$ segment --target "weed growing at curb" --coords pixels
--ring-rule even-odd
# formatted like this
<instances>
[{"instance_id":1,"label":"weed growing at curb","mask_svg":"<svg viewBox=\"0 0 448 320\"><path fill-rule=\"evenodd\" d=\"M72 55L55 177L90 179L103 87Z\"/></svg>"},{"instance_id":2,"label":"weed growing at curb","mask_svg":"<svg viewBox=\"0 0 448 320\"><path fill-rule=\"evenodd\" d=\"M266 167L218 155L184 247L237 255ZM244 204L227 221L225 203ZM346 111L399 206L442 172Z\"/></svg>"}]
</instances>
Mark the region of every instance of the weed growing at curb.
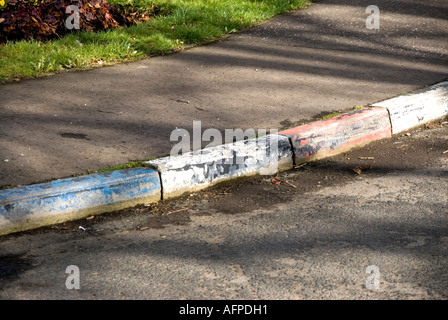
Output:
<instances>
[{"instance_id":1,"label":"weed growing at curb","mask_svg":"<svg viewBox=\"0 0 448 320\"><path fill-rule=\"evenodd\" d=\"M144 167L143 162L154 160L157 158L148 158L148 159L136 161L130 161L127 163L123 165L117 165L113 167L101 169L99 170L90 171L89 169L87 172L87 174L96 173L108 172L118 170L133 168L139 168Z\"/></svg>"},{"instance_id":2,"label":"weed growing at curb","mask_svg":"<svg viewBox=\"0 0 448 320\"><path fill-rule=\"evenodd\" d=\"M335 112L337 113L333 113L328 115L323 116L322 119L327 119L335 117L341 114L340 112Z\"/></svg>"}]
</instances>

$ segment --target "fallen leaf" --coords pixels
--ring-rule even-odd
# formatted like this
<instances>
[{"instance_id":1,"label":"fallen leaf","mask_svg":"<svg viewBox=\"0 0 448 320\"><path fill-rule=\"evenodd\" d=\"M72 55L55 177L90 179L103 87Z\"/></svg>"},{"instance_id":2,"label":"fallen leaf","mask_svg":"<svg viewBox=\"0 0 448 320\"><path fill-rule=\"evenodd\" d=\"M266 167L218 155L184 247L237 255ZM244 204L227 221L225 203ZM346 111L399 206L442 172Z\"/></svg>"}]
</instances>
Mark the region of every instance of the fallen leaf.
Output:
<instances>
[{"instance_id":1,"label":"fallen leaf","mask_svg":"<svg viewBox=\"0 0 448 320\"><path fill-rule=\"evenodd\" d=\"M372 168L371 165L364 165L366 166L358 167L354 168L353 171L359 175L361 174L363 170L370 169Z\"/></svg>"}]
</instances>

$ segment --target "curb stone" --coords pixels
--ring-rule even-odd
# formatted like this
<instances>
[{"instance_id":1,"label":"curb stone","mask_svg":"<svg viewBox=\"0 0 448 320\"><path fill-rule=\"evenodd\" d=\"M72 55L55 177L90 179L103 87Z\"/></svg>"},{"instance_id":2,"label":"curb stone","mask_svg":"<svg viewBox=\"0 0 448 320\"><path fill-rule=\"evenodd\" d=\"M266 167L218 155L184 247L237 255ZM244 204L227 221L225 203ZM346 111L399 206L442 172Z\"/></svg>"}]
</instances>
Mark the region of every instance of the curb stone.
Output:
<instances>
[{"instance_id":1,"label":"curb stone","mask_svg":"<svg viewBox=\"0 0 448 320\"><path fill-rule=\"evenodd\" d=\"M339 115L335 117L314 122L280 132L282 134L290 138L292 145L296 164L319 159L335 155L348 150L354 147L360 147L373 141L391 137L391 126L386 108L366 108Z\"/></svg>"},{"instance_id":2,"label":"curb stone","mask_svg":"<svg viewBox=\"0 0 448 320\"><path fill-rule=\"evenodd\" d=\"M127 169L57 180L47 183L26 186L10 189L0 190L0 235L27 230L47 225L54 224L121 209L139 204L160 201L161 187L158 173L148 168L140 168L138 169Z\"/></svg>"},{"instance_id":3,"label":"curb stone","mask_svg":"<svg viewBox=\"0 0 448 320\"><path fill-rule=\"evenodd\" d=\"M392 134L396 134L437 119L443 117L448 114L448 81L415 91L409 94L379 102L372 105L374 107L384 107L389 110L392 127Z\"/></svg>"},{"instance_id":4,"label":"curb stone","mask_svg":"<svg viewBox=\"0 0 448 320\"><path fill-rule=\"evenodd\" d=\"M283 131L278 134L218 146L187 153L176 157L167 157L145 162L144 165L152 167L127 169L57 180L51 182L9 189L0 190L0 236L12 233L77 219L134 206L138 204L155 202L205 188L222 181L248 175L271 174L292 168L293 164L325 158L401 132L448 115L448 82L443 82L406 95L378 102L369 107L337 116L329 119L317 121L294 128Z\"/></svg>"},{"instance_id":5,"label":"curb stone","mask_svg":"<svg viewBox=\"0 0 448 320\"><path fill-rule=\"evenodd\" d=\"M142 163L152 167L160 173L163 189L162 198L166 199L176 197L188 192L192 192L200 190L225 180L258 174L274 174L280 170L287 170L293 167L292 154L289 139L284 136L271 134L263 137L240 141L234 143L221 145L186 153L173 157L166 157Z\"/></svg>"}]
</instances>

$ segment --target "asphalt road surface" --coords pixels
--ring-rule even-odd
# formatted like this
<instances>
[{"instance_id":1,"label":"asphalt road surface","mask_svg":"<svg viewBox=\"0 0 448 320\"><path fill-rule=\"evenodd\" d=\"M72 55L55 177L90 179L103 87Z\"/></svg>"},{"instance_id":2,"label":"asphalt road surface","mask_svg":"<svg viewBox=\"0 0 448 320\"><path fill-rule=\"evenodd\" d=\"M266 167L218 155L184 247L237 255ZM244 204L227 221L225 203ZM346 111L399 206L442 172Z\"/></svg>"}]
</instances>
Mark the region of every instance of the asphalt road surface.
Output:
<instances>
[{"instance_id":1,"label":"asphalt road surface","mask_svg":"<svg viewBox=\"0 0 448 320\"><path fill-rule=\"evenodd\" d=\"M137 62L104 67L86 72L70 72L42 79L29 80L0 86L0 186L27 184L65 177L111 167L131 161L168 155L176 142L170 142L170 134L178 127L192 132L193 120L201 121L203 129L213 128L223 131L227 129L283 129L340 110L350 110L354 107L368 105L413 90L445 80L448 72L448 0L375 0L373 4L362 0L321 0L306 8L275 17L255 28L231 36L223 41L163 57L155 57ZM371 30L366 28L366 7L371 4L378 6L380 13L380 30Z\"/></svg>"},{"instance_id":2,"label":"asphalt road surface","mask_svg":"<svg viewBox=\"0 0 448 320\"><path fill-rule=\"evenodd\" d=\"M448 118L393 138L376 142L362 148L324 160L307 164L273 177L264 176L231 182L179 198L58 225L0 237L0 299L118 299L122 300L213 299L282 299L444 299L448 296Z\"/></svg>"}]
</instances>

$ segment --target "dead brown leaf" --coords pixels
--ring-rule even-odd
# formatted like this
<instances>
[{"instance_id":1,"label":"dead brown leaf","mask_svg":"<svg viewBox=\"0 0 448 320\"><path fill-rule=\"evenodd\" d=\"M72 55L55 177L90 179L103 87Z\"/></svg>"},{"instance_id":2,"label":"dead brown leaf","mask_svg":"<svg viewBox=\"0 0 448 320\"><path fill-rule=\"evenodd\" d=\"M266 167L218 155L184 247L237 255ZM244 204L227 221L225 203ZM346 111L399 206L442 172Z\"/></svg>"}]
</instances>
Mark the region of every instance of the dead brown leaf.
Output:
<instances>
[{"instance_id":1,"label":"dead brown leaf","mask_svg":"<svg viewBox=\"0 0 448 320\"><path fill-rule=\"evenodd\" d=\"M359 175L361 174L363 170L372 169L372 166L370 165L364 165L366 166L357 167L352 170Z\"/></svg>"}]
</instances>

